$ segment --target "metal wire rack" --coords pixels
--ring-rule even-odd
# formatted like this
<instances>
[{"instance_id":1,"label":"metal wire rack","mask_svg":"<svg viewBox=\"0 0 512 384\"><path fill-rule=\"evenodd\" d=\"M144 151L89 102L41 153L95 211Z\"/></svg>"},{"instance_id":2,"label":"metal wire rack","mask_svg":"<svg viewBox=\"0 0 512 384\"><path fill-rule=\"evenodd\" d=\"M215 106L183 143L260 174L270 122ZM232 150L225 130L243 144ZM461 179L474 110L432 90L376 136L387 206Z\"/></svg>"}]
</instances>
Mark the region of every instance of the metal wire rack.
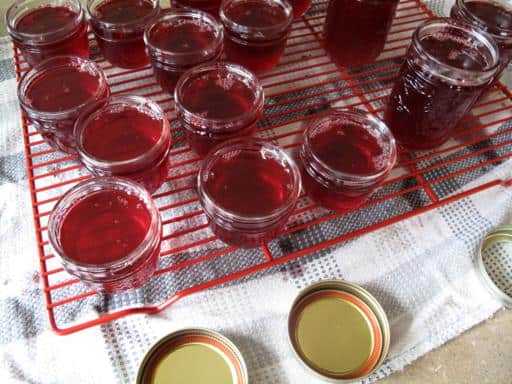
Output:
<instances>
[{"instance_id":1,"label":"metal wire rack","mask_svg":"<svg viewBox=\"0 0 512 384\"><path fill-rule=\"evenodd\" d=\"M102 58L91 34L90 39L92 58L105 70L113 94L128 93L150 97L164 107L173 126L172 168L165 184L154 196L162 215L164 230L160 263L155 276L141 289L113 296L103 296L87 289L82 283L65 272L54 256L47 237L47 220L53 206L63 192L90 176L74 157L57 152L48 147L27 120L23 118L23 135L43 289L51 328L57 333L63 335L106 323L130 314L151 314L163 310L185 296L232 281L328 248L377 229L504 183L509 185L511 180L497 180L469 189L461 188L512 156L512 93L500 83L488 91L464 120L453 139L434 151L415 153L401 151L398 164L377 194L358 210L343 215L320 208L302 194L297 208L283 233L272 242L254 250L240 250L222 244L210 231L195 192L194 183L200 160L190 149L177 122L172 98L157 85L150 67L134 70L122 70L112 66ZM358 107L380 115L416 25L433 15L419 0L402 0L383 53L374 64L350 70L333 65L321 45L321 30L328 0L316 0L306 16L294 22L284 58L278 67L261 77L266 93L265 117L259 127L259 136L274 141L294 154L300 144L304 124L318 112L329 107ZM18 79L27 71L27 65L18 51L14 49L15 66Z\"/></svg>"}]
</instances>

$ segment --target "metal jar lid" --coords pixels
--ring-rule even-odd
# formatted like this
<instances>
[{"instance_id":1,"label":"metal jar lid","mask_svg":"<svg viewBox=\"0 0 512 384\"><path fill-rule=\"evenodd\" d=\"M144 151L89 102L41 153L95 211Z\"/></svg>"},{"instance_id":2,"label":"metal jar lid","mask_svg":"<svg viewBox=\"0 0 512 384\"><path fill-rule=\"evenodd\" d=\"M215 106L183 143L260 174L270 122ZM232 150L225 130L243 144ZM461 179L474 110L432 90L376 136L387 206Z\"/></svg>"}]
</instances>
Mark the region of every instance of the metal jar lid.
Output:
<instances>
[{"instance_id":1,"label":"metal jar lid","mask_svg":"<svg viewBox=\"0 0 512 384\"><path fill-rule=\"evenodd\" d=\"M388 352L390 340L390 331L387 316L377 300L368 292L361 287L345 281L330 280L317 283L303 290L294 301L288 320L288 329L291 345L298 358L305 366L319 377L332 382L343 383L361 379L371 374L381 365Z\"/></svg>"},{"instance_id":2,"label":"metal jar lid","mask_svg":"<svg viewBox=\"0 0 512 384\"><path fill-rule=\"evenodd\" d=\"M140 366L137 377L136 384L190 383L198 384L248 384L248 378L247 369L243 358L239 350L230 340L218 333L207 329L186 329L168 335L157 342L149 351L144 358Z\"/></svg>"},{"instance_id":3,"label":"metal jar lid","mask_svg":"<svg viewBox=\"0 0 512 384\"><path fill-rule=\"evenodd\" d=\"M484 284L494 296L502 302L506 307L512 307L512 225L505 225L496 228L485 236L481 244L477 257L476 263L479 274ZM510 250L504 247L509 244Z\"/></svg>"}]
</instances>

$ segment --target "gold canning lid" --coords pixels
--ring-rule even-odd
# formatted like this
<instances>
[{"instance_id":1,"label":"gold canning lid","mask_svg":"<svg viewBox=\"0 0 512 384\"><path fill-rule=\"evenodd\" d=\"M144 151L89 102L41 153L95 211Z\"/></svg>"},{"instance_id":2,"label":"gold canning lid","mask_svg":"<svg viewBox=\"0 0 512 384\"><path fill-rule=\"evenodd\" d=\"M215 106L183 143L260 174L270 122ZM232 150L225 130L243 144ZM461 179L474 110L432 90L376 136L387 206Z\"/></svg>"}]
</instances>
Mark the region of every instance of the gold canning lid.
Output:
<instances>
[{"instance_id":1,"label":"gold canning lid","mask_svg":"<svg viewBox=\"0 0 512 384\"><path fill-rule=\"evenodd\" d=\"M481 244L479 253L478 253L476 262L480 277L489 291L507 307L512 307L512 225L505 225L496 228L485 236Z\"/></svg>"}]
</instances>

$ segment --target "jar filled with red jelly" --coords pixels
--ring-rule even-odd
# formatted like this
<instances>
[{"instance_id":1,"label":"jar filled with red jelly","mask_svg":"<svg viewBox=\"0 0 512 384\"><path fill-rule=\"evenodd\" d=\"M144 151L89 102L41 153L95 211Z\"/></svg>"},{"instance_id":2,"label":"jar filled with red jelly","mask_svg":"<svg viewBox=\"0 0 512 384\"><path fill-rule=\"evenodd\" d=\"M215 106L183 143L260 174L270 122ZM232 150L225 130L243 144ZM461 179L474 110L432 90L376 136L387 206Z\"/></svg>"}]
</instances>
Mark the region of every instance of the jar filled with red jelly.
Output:
<instances>
[{"instance_id":1,"label":"jar filled with red jelly","mask_svg":"<svg viewBox=\"0 0 512 384\"><path fill-rule=\"evenodd\" d=\"M21 52L28 63L33 66L49 58L59 55L72 55L89 58L87 30L88 26L83 9L79 0L16 0L8 9L6 15L7 30L15 45Z\"/></svg>"},{"instance_id":2,"label":"jar filled with red jelly","mask_svg":"<svg viewBox=\"0 0 512 384\"><path fill-rule=\"evenodd\" d=\"M214 149L203 162L198 177L198 191L201 204L210 221L210 226L219 239L230 245L246 248L252 248L272 240L280 233L294 209L300 193L300 171L290 157L280 148L262 140L251 138L237 138L229 141Z\"/></svg>"},{"instance_id":3,"label":"jar filled with red jelly","mask_svg":"<svg viewBox=\"0 0 512 384\"><path fill-rule=\"evenodd\" d=\"M92 61L75 56L59 56L44 61L27 72L21 80L18 89L18 95L21 106L27 117L50 146L57 150L72 154L76 154L76 145L73 131L75 122L82 111L86 110L95 103L108 97L110 93L106 79L101 69Z\"/></svg>"},{"instance_id":4,"label":"jar filled with red jelly","mask_svg":"<svg viewBox=\"0 0 512 384\"><path fill-rule=\"evenodd\" d=\"M149 63L145 50L144 37L144 31L146 27L160 12L159 0L88 0L88 10L91 17L90 22L100 49L104 57L112 64L122 68L135 68L143 66Z\"/></svg>"},{"instance_id":5,"label":"jar filled with red jelly","mask_svg":"<svg viewBox=\"0 0 512 384\"><path fill-rule=\"evenodd\" d=\"M225 0L221 5L220 17L224 26L225 42L225 53L227 60L237 63L253 71L258 72L269 70L277 65L284 53L287 38L289 34L293 17L292 6L285 0Z\"/></svg>"},{"instance_id":6,"label":"jar filled with red jelly","mask_svg":"<svg viewBox=\"0 0 512 384\"><path fill-rule=\"evenodd\" d=\"M312 2L312 0L288 0L293 9L293 14L295 18L297 18L301 17L308 11L311 6Z\"/></svg>"},{"instance_id":7,"label":"jar filled with red jelly","mask_svg":"<svg viewBox=\"0 0 512 384\"><path fill-rule=\"evenodd\" d=\"M171 136L169 122L160 106L149 99L137 96L114 96L103 102L98 103L80 116L75 127L75 132L78 154L83 164L96 176L121 176L135 181L141 184L151 193L157 190L164 182L168 174L170 164L169 156L171 144Z\"/></svg>"},{"instance_id":8,"label":"jar filled with red jelly","mask_svg":"<svg viewBox=\"0 0 512 384\"><path fill-rule=\"evenodd\" d=\"M385 123L369 113L354 109L328 111L310 124L305 131L303 144L300 151L300 157L302 164L302 184L308 195L318 204L329 209L343 212L354 209L363 204L387 176L395 164L397 156L395 139Z\"/></svg>"},{"instance_id":9,"label":"jar filled with red jelly","mask_svg":"<svg viewBox=\"0 0 512 384\"><path fill-rule=\"evenodd\" d=\"M469 111L482 92L490 85L497 72L499 65L499 49L491 36L475 27L457 20L447 19L434 19L421 24L414 33L413 38L400 72L390 96L385 114L385 120L400 144L410 150L426 150L438 147L451 137L457 125Z\"/></svg>"},{"instance_id":10,"label":"jar filled with red jelly","mask_svg":"<svg viewBox=\"0 0 512 384\"><path fill-rule=\"evenodd\" d=\"M258 122L262 115L264 102L264 94L262 86L254 74L242 67L234 64L220 62L196 67L188 71L179 80L175 90L175 104L178 117L184 130L190 147L198 154L202 156L207 154L212 148L222 142L232 138L251 135L255 132Z\"/></svg>"},{"instance_id":11,"label":"jar filled with red jelly","mask_svg":"<svg viewBox=\"0 0 512 384\"><path fill-rule=\"evenodd\" d=\"M485 31L492 36L499 46L501 56L499 68L496 75L496 80L502 74L512 59L512 3L508 0L457 0L451 11L451 16L469 23Z\"/></svg>"},{"instance_id":12,"label":"jar filled with red jelly","mask_svg":"<svg viewBox=\"0 0 512 384\"><path fill-rule=\"evenodd\" d=\"M144 37L148 53L156 78L163 89L169 92L173 92L179 77L189 69L201 64L217 60L221 56L223 45L223 37L222 26L209 14L196 10L183 10L161 15L146 29Z\"/></svg>"},{"instance_id":13,"label":"jar filled with red jelly","mask_svg":"<svg viewBox=\"0 0 512 384\"><path fill-rule=\"evenodd\" d=\"M328 5L324 28L325 47L332 60L344 67L353 68L374 62L383 51L388 33L391 27L399 0L330 0Z\"/></svg>"},{"instance_id":14,"label":"jar filled with red jelly","mask_svg":"<svg viewBox=\"0 0 512 384\"><path fill-rule=\"evenodd\" d=\"M185 8L192 9L198 9L208 13L217 18L219 17L219 11L222 1L223 0L172 0L172 6L181 9Z\"/></svg>"},{"instance_id":15,"label":"jar filled with red jelly","mask_svg":"<svg viewBox=\"0 0 512 384\"><path fill-rule=\"evenodd\" d=\"M126 290L140 287L154 274L159 258L162 228L159 211L148 192L138 184L126 179L110 177L98 177L79 183L62 196L51 213L48 226L49 240L66 271L79 279L91 288L102 293L116 293Z\"/></svg>"}]
</instances>

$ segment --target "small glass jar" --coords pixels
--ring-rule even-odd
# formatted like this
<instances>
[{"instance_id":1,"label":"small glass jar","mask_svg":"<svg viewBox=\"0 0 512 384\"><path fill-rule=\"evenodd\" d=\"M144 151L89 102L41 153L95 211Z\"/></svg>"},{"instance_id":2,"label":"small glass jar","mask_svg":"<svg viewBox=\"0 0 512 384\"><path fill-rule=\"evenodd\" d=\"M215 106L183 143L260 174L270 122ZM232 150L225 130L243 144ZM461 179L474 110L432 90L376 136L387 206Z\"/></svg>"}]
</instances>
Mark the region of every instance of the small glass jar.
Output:
<instances>
[{"instance_id":1,"label":"small glass jar","mask_svg":"<svg viewBox=\"0 0 512 384\"><path fill-rule=\"evenodd\" d=\"M75 56L59 56L44 61L27 72L21 80L18 89L18 96L22 109L46 142L53 148L71 154L76 154L76 147L73 129L76 120L81 112L87 109L93 104L109 96L110 91L103 72L94 62Z\"/></svg>"},{"instance_id":2,"label":"small glass jar","mask_svg":"<svg viewBox=\"0 0 512 384\"><path fill-rule=\"evenodd\" d=\"M122 68L135 68L143 66L149 63L145 50L144 37L144 31L146 27L160 12L159 0L88 0L88 11L91 17L90 20L91 26L103 56L112 64Z\"/></svg>"},{"instance_id":3,"label":"small glass jar","mask_svg":"<svg viewBox=\"0 0 512 384\"><path fill-rule=\"evenodd\" d=\"M46 59L59 55L72 55L89 58L87 30L88 24L79 0L16 0L8 9L6 15L7 30L15 45L21 52L29 65L34 66Z\"/></svg>"},{"instance_id":4,"label":"small glass jar","mask_svg":"<svg viewBox=\"0 0 512 384\"><path fill-rule=\"evenodd\" d=\"M311 123L307 128L304 134L304 139L300 154L302 165L302 180L304 189L313 200L323 207L342 212L354 209L364 203L386 177L395 164L397 156L395 140L389 129L381 120L366 112L353 109L330 111Z\"/></svg>"},{"instance_id":5,"label":"small glass jar","mask_svg":"<svg viewBox=\"0 0 512 384\"><path fill-rule=\"evenodd\" d=\"M384 119L400 144L410 150L424 150L436 148L450 138L457 125L472 107L480 95L492 82L498 69L499 61L499 49L491 36L473 26L457 20L440 18L428 21L420 25L415 31L399 76L391 93Z\"/></svg>"},{"instance_id":6,"label":"small glass jar","mask_svg":"<svg viewBox=\"0 0 512 384\"><path fill-rule=\"evenodd\" d=\"M198 9L208 13L217 18L219 17L219 11L222 1L223 0L172 0L172 6L180 9L184 8L193 9Z\"/></svg>"},{"instance_id":7,"label":"small glass jar","mask_svg":"<svg viewBox=\"0 0 512 384\"><path fill-rule=\"evenodd\" d=\"M230 245L246 248L256 247L273 239L283 228L294 209L300 193L300 173L298 168L289 156L280 148L262 140L251 138L239 138L228 141L211 152L203 162L198 177L198 191L201 204L210 221L210 226L219 239Z\"/></svg>"},{"instance_id":8,"label":"small glass jar","mask_svg":"<svg viewBox=\"0 0 512 384\"><path fill-rule=\"evenodd\" d=\"M137 96L114 96L104 102L100 102L82 114L76 122L75 133L77 148L80 159L85 166L96 176L120 176L128 178L141 184L151 193L155 192L163 183L168 175L170 164L169 156L171 144L171 135L169 122L160 106L149 99Z\"/></svg>"},{"instance_id":9,"label":"small glass jar","mask_svg":"<svg viewBox=\"0 0 512 384\"><path fill-rule=\"evenodd\" d=\"M285 0L226 0L221 4L220 17L224 26L225 42L225 53L227 60L237 63L255 72L268 71L277 65L284 53L287 38L289 34L293 17L292 6Z\"/></svg>"},{"instance_id":10,"label":"small glass jar","mask_svg":"<svg viewBox=\"0 0 512 384\"><path fill-rule=\"evenodd\" d=\"M492 36L499 46L501 56L500 65L495 76L497 80L512 60L512 3L508 0L457 0L451 10L451 17L467 22L485 31Z\"/></svg>"},{"instance_id":11,"label":"small glass jar","mask_svg":"<svg viewBox=\"0 0 512 384\"><path fill-rule=\"evenodd\" d=\"M164 90L172 93L180 76L189 69L201 64L217 60L221 56L223 45L223 37L222 26L211 16L201 11L193 10L183 10L161 15L145 30L144 40L156 78Z\"/></svg>"},{"instance_id":12,"label":"small glass jar","mask_svg":"<svg viewBox=\"0 0 512 384\"><path fill-rule=\"evenodd\" d=\"M332 60L341 66L352 68L371 63L382 53L395 13L399 0L330 0L328 5L324 28L325 47Z\"/></svg>"},{"instance_id":13,"label":"small glass jar","mask_svg":"<svg viewBox=\"0 0 512 384\"><path fill-rule=\"evenodd\" d=\"M162 227L159 211L148 192L138 184L122 178L102 177L87 180L76 185L61 197L51 213L48 224L49 240L66 271L96 291L109 294L140 287L154 274L159 258Z\"/></svg>"},{"instance_id":14,"label":"small glass jar","mask_svg":"<svg viewBox=\"0 0 512 384\"><path fill-rule=\"evenodd\" d=\"M312 0L288 0L288 1L291 5L293 9L293 14L295 18L297 18L301 17L308 11L311 6L312 2Z\"/></svg>"},{"instance_id":15,"label":"small glass jar","mask_svg":"<svg viewBox=\"0 0 512 384\"><path fill-rule=\"evenodd\" d=\"M192 149L201 156L205 155L216 145L231 138L252 135L263 112L264 98L263 88L254 74L238 65L220 62L195 67L184 74L179 80L175 90L175 104L178 117L185 131L188 142Z\"/></svg>"}]
</instances>

